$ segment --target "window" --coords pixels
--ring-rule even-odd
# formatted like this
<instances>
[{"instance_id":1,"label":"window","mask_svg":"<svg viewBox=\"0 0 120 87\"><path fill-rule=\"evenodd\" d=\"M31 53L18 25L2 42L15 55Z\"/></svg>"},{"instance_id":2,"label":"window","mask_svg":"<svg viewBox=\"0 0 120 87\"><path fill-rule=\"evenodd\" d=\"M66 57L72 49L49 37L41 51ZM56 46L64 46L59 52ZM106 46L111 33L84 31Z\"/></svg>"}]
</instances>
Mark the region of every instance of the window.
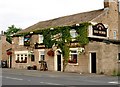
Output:
<instances>
[{"instance_id":1,"label":"window","mask_svg":"<svg viewBox=\"0 0 120 87\"><path fill-rule=\"evenodd\" d=\"M27 63L27 61L28 55L26 54L16 54L16 57L15 62L18 63Z\"/></svg>"},{"instance_id":2,"label":"window","mask_svg":"<svg viewBox=\"0 0 120 87\"><path fill-rule=\"evenodd\" d=\"M117 32L115 30L113 33L113 39L117 39L116 38L117 34L116 36Z\"/></svg>"},{"instance_id":3,"label":"window","mask_svg":"<svg viewBox=\"0 0 120 87\"><path fill-rule=\"evenodd\" d=\"M45 60L45 51L40 51L39 54L39 61Z\"/></svg>"},{"instance_id":4,"label":"window","mask_svg":"<svg viewBox=\"0 0 120 87\"><path fill-rule=\"evenodd\" d=\"M71 29L73 30L70 30L70 34L72 38L74 38L78 36L78 34L77 34L75 29Z\"/></svg>"},{"instance_id":5,"label":"window","mask_svg":"<svg viewBox=\"0 0 120 87\"><path fill-rule=\"evenodd\" d=\"M20 62L21 61L23 61L23 54L21 54Z\"/></svg>"},{"instance_id":6,"label":"window","mask_svg":"<svg viewBox=\"0 0 120 87\"><path fill-rule=\"evenodd\" d=\"M70 50L70 54L69 63L77 63L77 58L78 54L77 56L77 50Z\"/></svg>"},{"instance_id":7,"label":"window","mask_svg":"<svg viewBox=\"0 0 120 87\"><path fill-rule=\"evenodd\" d=\"M19 37L19 45L24 45L24 37Z\"/></svg>"},{"instance_id":8,"label":"window","mask_svg":"<svg viewBox=\"0 0 120 87\"><path fill-rule=\"evenodd\" d=\"M35 61L35 57L32 53L31 57L31 61L34 62Z\"/></svg>"},{"instance_id":9,"label":"window","mask_svg":"<svg viewBox=\"0 0 120 87\"><path fill-rule=\"evenodd\" d=\"M44 35L39 35L39 43L43 43L43 38L44 40L43 36Z\"/></svg>"},{"instance_id":10,"label":"window","mask_svg":"<svg viewBox=\"0 0 120 87\"><path fill-rule=\"evenodd\" d=\"M25 62L27 62L27 57L28 57L26 53L24 58Z\"/></svg>"},{"instance_id":11,"label":"window","mask_svg":"<svg viewBox=\"0 0 120 87\"><path fill-rule=\"evenodd\" d=\"M16 57L16 62L19 62L19 54L17 54Z\"/></svg>"}]
</instances>

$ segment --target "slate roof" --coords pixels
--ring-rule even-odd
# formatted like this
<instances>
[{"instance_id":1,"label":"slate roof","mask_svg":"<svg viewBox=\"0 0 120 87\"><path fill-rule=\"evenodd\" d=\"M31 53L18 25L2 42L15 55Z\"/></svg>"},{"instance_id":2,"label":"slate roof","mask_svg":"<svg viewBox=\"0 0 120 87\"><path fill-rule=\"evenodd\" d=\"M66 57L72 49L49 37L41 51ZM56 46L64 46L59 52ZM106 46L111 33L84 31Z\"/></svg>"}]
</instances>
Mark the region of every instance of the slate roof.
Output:
<instances>
[{"instance_id":1,"label":"slate roof","mask_svg":"<svg viewBox=\"0 0 120 87\"><path fill-rule=\"evenodd\" d=\"M49 20L39 22L21 31L16 34L22 33L29 32L42 29L45 28L49 28L59 26L68 26L83 22L88 22L95 18L101 14L106 10L103 9L99 9L101 10L98 10L87 12L80 13L66 16L61 17Z\"/></svg>"}]
</instances>

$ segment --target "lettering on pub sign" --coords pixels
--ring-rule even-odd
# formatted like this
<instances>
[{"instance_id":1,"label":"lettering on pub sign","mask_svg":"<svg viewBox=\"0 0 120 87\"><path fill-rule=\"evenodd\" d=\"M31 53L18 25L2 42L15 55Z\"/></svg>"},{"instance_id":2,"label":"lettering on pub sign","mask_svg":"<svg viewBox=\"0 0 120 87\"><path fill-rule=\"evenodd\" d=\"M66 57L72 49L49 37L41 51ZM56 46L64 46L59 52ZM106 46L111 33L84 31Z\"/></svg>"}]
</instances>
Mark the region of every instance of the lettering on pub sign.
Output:
<instances>
[{"instance_id":1,"label":"lettering on pub sign","mask_svg":"<svg viewBox=\"0 0 120 87\"><path fill-rule=\"evenodd\" d=\"M99 23L97 24L91 27L93 27L93 35L98 36L107 37L107 28L105 28L105 26L101 23Z\"/></svg>"},{"instance_id":2,"label":"lettering on pub sign","mask_svg":"<svg viewBox=\"0 0 120 87\"><path fill-rule=\"evenodd\" d=\"M35 45L35 49L41 49L45 48L45 45L42 43L35 43L34 47Z\"/></svg>"}]
</instances>

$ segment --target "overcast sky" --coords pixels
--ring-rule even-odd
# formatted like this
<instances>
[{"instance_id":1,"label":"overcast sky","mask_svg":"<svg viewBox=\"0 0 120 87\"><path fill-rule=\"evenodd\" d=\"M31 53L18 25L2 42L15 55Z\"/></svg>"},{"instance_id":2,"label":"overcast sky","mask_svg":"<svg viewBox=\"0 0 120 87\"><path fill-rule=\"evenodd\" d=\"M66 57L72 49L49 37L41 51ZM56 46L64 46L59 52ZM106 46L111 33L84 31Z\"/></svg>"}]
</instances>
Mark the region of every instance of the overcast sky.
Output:
<instances>
[{"instance_id":1,"label":"overcast sky","mask_svg":"<svg viewBox=\"0 0 120 87\"><path fill-rule=\"evenodd\" d=\"M83 12L94 10L100 9L103 8L103 1L105 0L0 0L0 31L3 30L7 30L9 26L14 25L18 28L20 28L24 29L40 21L42 21L59 17L69 15L78 13Z\"/></svg>"}]
</instances>

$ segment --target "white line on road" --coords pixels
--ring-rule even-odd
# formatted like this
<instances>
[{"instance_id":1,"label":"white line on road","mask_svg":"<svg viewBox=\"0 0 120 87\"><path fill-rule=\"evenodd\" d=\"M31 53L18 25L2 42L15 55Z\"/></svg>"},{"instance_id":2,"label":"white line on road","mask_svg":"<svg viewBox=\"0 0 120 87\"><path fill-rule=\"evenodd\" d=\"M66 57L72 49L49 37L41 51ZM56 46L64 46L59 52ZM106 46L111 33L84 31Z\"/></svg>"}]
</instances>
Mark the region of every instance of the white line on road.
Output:
<instances>
[{"instance_id":1,"label":"white line on road","mask_svg":"<svg viewBox=\"0 0 120 87\"><path fill-rule=\"evenodd\" d=\"M50 85L63 85L61 84L53 83L45 82L41 82L39 83Z\"/></svg>"},{"instance_id":2,"label":"white line on road","mask_svg":"<svg viewBox=\"0 0 120 87\"><path fill-rule=\"evenodd\" d=\"M27 80L30 81L32 80Z\"/></svg>"},{"instance_id":3,"label":"white line on road","mask_svg":"<svg viewBox=\"0 0 120 87\"><path fill-rule=\"evenodd\" d=\"M3 77L9 79L20 80L24 80L22 79L16 78L8 77Z\"/></svg>"},{"instance_id":4,"label":"white line on road","mask_svg":"<svg viewBox=\"0 0 120 87\"><path fill-rule=\"evenodd\" d=\"M115 81L111 82L107 82L113 84L118 84L118 81Z\"/></svg>"}]
</instances>

